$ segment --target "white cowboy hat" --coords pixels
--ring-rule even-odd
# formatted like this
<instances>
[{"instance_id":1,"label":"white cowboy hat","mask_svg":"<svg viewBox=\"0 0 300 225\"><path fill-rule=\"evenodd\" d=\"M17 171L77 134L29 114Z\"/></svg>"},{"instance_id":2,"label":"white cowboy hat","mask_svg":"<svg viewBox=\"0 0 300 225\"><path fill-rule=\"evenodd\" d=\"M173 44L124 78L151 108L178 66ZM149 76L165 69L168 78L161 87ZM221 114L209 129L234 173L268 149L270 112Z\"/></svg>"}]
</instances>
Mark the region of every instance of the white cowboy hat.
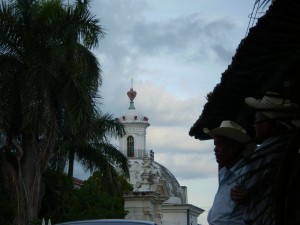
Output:
<instances>
[{"instance_id":1,"label":"white cowboy hat","mask_svg":"<svg viewBox=\"0 0 300 225\"><path fill-rule=\"evenodd\" d=\"M288 123L289 122L295 126L298 127L300 126L300 121L299 108L297 104L292 102L290 99L283 98L280 94L272 92L268 92L264 95L262 99L257 99L250 97L245 98L245 103L251 107L259 111L268 118L270 119L283 120L282 124L288 126L287 121L289 119Z\"/></svg>"},{"instance_id":2,"label":"white cowboy hat","mask_svg":"<svg viewBox=\"0 0 300 225\"><path fill-rule=\"evenodd\" d=\"M256 148L256 144L251 137L247 135L246 130L236 123L232 121L226 120L228 121L222 121L220 127L210 130L206 128L203 129L203 132L207 134L213 138L217 135L224 136L244 145L245 146L244 155L248 155L251 152Z\"/></svg>"},{"instance_id":3,"label":"white cowboy hat","mask_svg":"<svg viewBox=\"0 0 300 225\"><path fill-rule=\"evenodd\" d=\"M217 135L224 136L234 140L238 142L239 143L244 144L250 142L251 142L252 138L246 134L246 130L236 123L232 121L226 120L228 121L222 121L220 127L215 128L211 130L210 130L206 128L203 129L203 132L214 138Z\"/></svg>"}]
</instances>

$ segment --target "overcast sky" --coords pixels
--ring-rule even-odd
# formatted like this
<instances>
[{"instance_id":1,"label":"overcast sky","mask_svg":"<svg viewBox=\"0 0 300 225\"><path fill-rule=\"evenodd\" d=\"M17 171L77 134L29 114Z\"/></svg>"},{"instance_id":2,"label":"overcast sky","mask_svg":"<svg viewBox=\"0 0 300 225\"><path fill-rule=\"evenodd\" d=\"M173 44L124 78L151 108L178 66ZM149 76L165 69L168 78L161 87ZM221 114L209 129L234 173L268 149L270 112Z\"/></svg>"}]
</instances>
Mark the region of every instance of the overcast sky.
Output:
<instances>
[{"instance_id":1,"label":"overcast sky","mask_svg":"<svg viewBox=\"0 0 300 225\"><path fill-rule=\"evenodd\" d=\"M150 126L147 130L147 150L153 149L155 153L155 160L169 169L175 176L182 186L187 186L189 203L206 210L199 218L199 223L207 224L206 217L217 188L217 166L214 155L212 141L199 141L189 136L189 131L200 115L206 102L206 96L220 80L222 74L230 63L241 40L245 37L249 20L248 16L252 11L255 0L94 0L91 5L91 9L95 13L106 33L105 37L100 43L99 47L93 50L101 65L103 82L100 92L103 99L101 108L104 113L109 113L119 117L127 110L129 103L127 92L131 87L131 81L133 77L133 88L138 93L134 101L136 109L149 118ZM78 176L82 176L80 171L75 170Z\"/></svg>"}]
</instances>

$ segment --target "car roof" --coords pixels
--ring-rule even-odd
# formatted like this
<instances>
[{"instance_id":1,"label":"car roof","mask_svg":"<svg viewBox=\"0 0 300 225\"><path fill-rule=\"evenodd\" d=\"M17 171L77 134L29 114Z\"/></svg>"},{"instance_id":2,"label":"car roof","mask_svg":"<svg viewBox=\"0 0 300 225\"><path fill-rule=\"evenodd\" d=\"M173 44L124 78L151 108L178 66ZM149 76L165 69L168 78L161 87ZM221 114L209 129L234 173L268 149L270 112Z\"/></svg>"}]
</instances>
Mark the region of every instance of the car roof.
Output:
<instances>
[{"instance_id":1,"label":"car roof","mask_svg":"<svg viewBox=\"0 0 300 225\"><path fill-rule=\"evenodd\" d=\"M130 224L137 225L156 225L156 223L150 221L136 220L115 219L114 219L100 219L96 220L85 220L75 221L65 222L57 224L55 225L99 225L97 224L102 225L106 224L113 225L117 225L121 224L126 225L132 225Z\"/></svg>"}]
</instances>

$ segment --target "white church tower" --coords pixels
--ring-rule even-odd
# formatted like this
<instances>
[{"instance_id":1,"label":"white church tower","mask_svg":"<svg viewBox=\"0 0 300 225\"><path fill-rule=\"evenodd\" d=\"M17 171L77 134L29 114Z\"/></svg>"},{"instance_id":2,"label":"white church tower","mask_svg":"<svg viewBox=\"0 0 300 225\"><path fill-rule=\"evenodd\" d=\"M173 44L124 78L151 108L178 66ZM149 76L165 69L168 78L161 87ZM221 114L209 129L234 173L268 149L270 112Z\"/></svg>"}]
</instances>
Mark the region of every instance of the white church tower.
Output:
<instances>
[{"instance_id":1,"label":"white church tower","mask_svg":"<svg viewBox=\"0 0 300 225\"><path fill-rule=\"evenodd\" d=\"M135 108L133 101L137 94L132 87L127 93L130 100L130 104L127 112L119 120L124 124L126 135L119 139L120 148L124 155L125 155L129 158L142 158L146 153L146 130L150 125L148 121L148 118L139 113Z\"/></svg>"},{"instance_id":2,"label":"white church tower","mask_svg":"<svg viewBox=\"0 0 300 225\"><path fill-rule=\"evenodd\" d=\"M154 160L154 153L151 149L148 153L146 143L146 130L150 125L147 118L137 111L133 101L138 93L131 88L127 93L130 100L129 106L127 112L122 115L118 120L123 123L126 132L125 136L119 138L120 151L128 157L130 178L129 182L133 185L133 192L124 194L124 207L127 212L126 219L155 221L157 225L197 225L197 218L204 210L188 203L187 198L187 187L180 185L174 175L165 167Z\"/></svg>"}]
</instances>

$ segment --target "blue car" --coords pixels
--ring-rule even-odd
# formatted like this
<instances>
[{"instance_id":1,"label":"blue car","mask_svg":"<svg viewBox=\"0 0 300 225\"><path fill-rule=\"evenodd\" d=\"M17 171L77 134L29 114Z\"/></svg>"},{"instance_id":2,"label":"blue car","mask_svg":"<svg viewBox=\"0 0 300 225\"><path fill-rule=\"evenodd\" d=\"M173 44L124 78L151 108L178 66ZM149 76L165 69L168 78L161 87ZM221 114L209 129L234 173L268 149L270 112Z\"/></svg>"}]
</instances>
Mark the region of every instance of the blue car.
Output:
<instances>
[{"instance_id":1,"label":"blue car","mask_svg":"<svg viewBox=\"0 0 300 225\"><path fill-rule=\"evenodd\" d=\"M67 222L56 224L57 225L107 225L105 224L110 225L158 225L155 223L150 221L134 220L116 219L100 219L96 220L89 220L75 221Z\"/></svg>"}]
</instances>

